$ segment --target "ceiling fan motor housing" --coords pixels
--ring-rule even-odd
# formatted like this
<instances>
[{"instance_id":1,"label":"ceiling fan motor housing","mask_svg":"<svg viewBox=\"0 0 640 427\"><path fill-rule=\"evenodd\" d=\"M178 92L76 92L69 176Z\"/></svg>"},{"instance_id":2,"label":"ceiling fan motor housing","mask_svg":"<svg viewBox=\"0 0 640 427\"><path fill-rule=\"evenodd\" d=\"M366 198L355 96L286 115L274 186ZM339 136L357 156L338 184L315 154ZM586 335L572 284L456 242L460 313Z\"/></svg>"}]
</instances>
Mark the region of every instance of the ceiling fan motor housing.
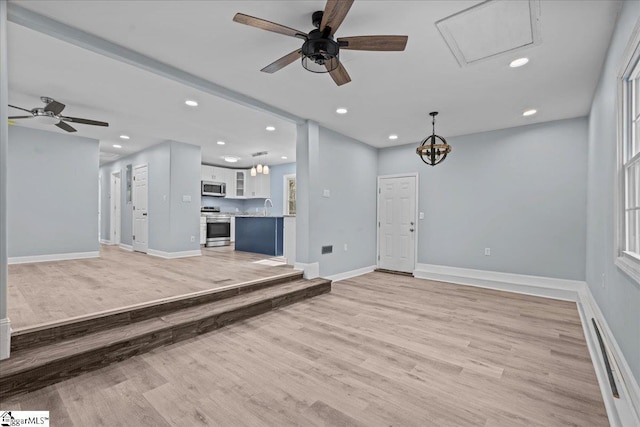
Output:
<instances>
[{"instance_id":1,"label":"ceiling fan motor housing","mask_svg":"<svg viewBox=\"0 0 640 427\"><path fill-rule=\"evenodd\" d=\"M339 66L339 44L330 36L325 36L321 31L316 29L310 32L307 39L302 47L302 63L304 68L312 72L319 73L324 73L332 71Z\"/></svg>"}]
</instances>

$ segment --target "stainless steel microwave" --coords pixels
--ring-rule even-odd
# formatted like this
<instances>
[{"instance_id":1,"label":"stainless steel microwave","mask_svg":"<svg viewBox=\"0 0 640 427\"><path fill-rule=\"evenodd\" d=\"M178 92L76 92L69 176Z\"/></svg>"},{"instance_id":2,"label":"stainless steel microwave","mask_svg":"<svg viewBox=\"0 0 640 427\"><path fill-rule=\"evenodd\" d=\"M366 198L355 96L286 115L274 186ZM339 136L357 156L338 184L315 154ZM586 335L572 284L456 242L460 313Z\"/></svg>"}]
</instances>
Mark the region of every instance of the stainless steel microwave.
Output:
<instances>
[{"instance_id":1,"label":"stainless steel microwave","mask_svg":"<svg viewBox=\"0 0 640 427\"><path fill-rule=\"evenodd\" d=\"M226 193L226 184L221 182L201 181L201 195L206 196L225 197Z\"/></svg>"}]
</instances>

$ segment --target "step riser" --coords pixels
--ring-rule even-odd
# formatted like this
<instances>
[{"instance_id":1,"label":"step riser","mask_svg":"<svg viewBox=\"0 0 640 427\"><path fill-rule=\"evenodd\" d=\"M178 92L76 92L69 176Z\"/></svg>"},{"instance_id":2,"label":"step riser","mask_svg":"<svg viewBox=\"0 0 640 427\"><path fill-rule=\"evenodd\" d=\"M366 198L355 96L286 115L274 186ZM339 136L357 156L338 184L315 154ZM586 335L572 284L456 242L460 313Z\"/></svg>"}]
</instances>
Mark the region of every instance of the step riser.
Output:
<instances>
[{"instance_id":1,"label":"step riser","mask_svg":"<svg viewBox=\"0 0 640 427\"><path fill-rule=\"evenodd\" d=\"M76 337L161 316L183 309L202 304L218 301L302 278L302 273L294 275L263 280L244 286L238 286L227 290L217 291L213 290L207 294L151 305L147 305L123 311L116 311L112 314L106 314L65 324L55 325L37 331L22 333L18 331L11 336L11 352L37 347L62 340Z\"/></svg>"},{"instance_id":2,"label":"step riser","mask_svg":"<svg viewBox=\"0 0 640 427\"><path fill-rule=\"evenodd\" d=\"M98 349L57 360L34 369L18 373L0 380L0 395L2 399L36 390L76 376L149 351L158 347L175 343L215 330L235 322L239 321L318 295L330 292L331 288L331 282L325 282L317 285L254 303L225 312L219 313L198 321L175 325L168 325L164 328Z\"/></svg>"}]
</instances>

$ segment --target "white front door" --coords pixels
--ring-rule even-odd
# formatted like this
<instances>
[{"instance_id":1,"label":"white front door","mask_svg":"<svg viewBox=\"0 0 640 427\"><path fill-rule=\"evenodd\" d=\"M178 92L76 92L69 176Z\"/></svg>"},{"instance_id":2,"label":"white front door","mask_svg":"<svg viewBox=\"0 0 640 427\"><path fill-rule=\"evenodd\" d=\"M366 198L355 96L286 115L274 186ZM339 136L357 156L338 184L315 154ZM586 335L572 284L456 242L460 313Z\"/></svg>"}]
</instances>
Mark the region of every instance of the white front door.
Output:
<instances>
[{"instance_id":1,"label":"white front door","mask_svg":"<svg viewBox=\"0 0 640 427\"><path fill-rule=\"evenodd\" d=\"M133 174L133 189L132 193L133 215L133 250L146 253L148 249L148 184L148 169L147 165L142 165L134 167Z\"/></svg>"},{"instance_id":2,"label":"white front door","mask_svg":"<svg viewBox=\"0 0 640 427\"><path fill-rule=\"evenodd\" d=\"M112 244L120 244L121 216L121 179L120 172L114 172L111 177L111 194L110 217L111 221L110 234L110 240Z\"/></svg>"},{"instance_id":3,"label":"white front door","mask_svg":"<svg viewBox=\"0 0 640 427\"><path fill-rule=\"evenodd\" d=\"M416 203L416 177L412 176L402 177L379 178L378 213L379 226L378 230L379 256L378 268L404 272L413 272L415 265L416 221L415 217Z\"/></svg>"}]
</instances>

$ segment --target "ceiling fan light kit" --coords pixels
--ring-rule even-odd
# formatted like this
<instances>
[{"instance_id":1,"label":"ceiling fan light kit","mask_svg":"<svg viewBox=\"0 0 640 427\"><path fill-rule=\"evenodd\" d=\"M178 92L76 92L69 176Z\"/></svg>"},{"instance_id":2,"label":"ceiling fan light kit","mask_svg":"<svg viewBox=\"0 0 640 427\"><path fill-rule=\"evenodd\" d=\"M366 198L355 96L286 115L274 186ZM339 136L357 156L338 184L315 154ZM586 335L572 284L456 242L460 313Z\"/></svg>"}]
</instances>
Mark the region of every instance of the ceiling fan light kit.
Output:
<instances>
[{"instance_id":1,"label":"ceiling fan light kit","mask_svg":"<svg viewBox=\"0 0 640 427\"><path fill-rule=\"evenodd\" d=\"M443 137L435 134L435 118L438 114L438 112L432 112L428 114L432 117L432 134L423 140L420 146L416 148L416 153L424 163L429 165L434 166L442 162L446 158L448 153L451 152L451 147Z\"/></svg>"},{"instance_id":2,"label":"ceiling fan light kit","mask_svg":"<svg viewBox=\"0 0 640 427\"><path fill-rule=\"evenodd\" d=\"M329 73L336 85L340 86L351 81L350 76L340 61L340 49L372 51L401 51L405 49L408 38L407 36L368 36L350 37L334 39L334 34L342 23L350 9L354 0L327 0L324 11L317 11L312 14L312 23L315 29L308 33L266 20L239 13L234 16L233 21L264 30L269 31L305 40L302 47L282 57L260 70L266 73L273 73L300 59L303 67L310 72L319 73Z\"/></svg>"}]
</instances>

